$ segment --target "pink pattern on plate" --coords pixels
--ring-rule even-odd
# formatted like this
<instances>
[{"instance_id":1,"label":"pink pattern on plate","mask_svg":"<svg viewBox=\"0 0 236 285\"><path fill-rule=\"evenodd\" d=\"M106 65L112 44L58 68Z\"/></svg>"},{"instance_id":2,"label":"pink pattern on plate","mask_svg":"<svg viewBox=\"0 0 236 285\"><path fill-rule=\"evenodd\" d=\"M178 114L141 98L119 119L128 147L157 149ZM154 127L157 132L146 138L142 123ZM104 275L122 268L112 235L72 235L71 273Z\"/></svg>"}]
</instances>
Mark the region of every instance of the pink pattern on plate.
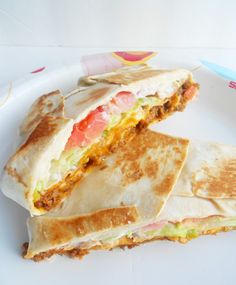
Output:
<instances>
[{"instance_id":1,"label":"pink pattern on plate","mask_svg":"<svg viewBox=\"0 0 236 285\"><path fill-rule=\"evenodd\" d=\"M105 53L101 54L98 54L86 56L83 56L81 60L81 64L85 75L101 74L102 73L110 72L123 66L123 64L113 57L111 53Z\"/></svg>"},{"instance_id":2,"label":"pink pattern on plate","mask_svg":"<svg viewBox=\"0 0 236 285\"><path fill-rule=\"evenodd\" d=\"M43 71L46 67L42 67L42 68L37 69L31 72L31 74L33 74L38 73Z\"/></svg>"},{"instance_id":3,"label":"pink pattern on plate","mask_svg":"<svg viewBox=\"0 0 236 285\"><path fill-rule=\"evenodd\" d=\"M157 54L156 52L150 51L118 51L112 53L114 57L118 59L120 61L125 65L135 65L142 64L146 62Z\"/></svg>"},{"instance_id":4,"label":"pink pattern on plate","mask_svg":"<svg viewBox=\"0 0 236 285\"><path fill-rule=\"evenodd\" d=\"M236 82L234 81L230 81L228 86L231 88L236 89Z\"/></svg>"},{"instance_id":5,"label":"pink pattern on plate","mask_svg":"<svg viewBox=\"0 0 236 285\"><path fill-rule=\"evenodd\" d=\"M98 54L86 56L82 57L81 62L82 67L85 75L89 75L105 73L113 71L124 66L136 65L141 64L146 62L157 54L156 52L148 51L117 51L117 52Z\"/></svg>"}]
</instances>

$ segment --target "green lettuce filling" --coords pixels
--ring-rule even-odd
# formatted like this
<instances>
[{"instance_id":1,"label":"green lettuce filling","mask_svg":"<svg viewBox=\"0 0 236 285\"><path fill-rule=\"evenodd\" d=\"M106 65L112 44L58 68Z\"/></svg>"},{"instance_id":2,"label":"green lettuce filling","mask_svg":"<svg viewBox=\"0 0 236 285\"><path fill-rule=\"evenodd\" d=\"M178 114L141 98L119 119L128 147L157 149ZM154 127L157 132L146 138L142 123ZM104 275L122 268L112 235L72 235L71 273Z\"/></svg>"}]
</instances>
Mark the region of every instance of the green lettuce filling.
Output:
<instances>
[{"instance_id":1,"label":"green lettuce filling","mask_svg":"<svg viewBox=\"0 0 236 285\"><path fill-rule=\"evenodd\" d=\"M205 231L212 230L223 227L229 227L236 226L236 218L211 217L207 218L209 219L201 219L200 218L198 222L191 222L191 219L189 222L177 223L168 223L165 225L160 229L155 230L151 230L144 232L139 232L143 235L148 237L148 238L156 236L163 237L177 237L190 239L198 237L201 233Z\"/></svg>"},{"instance_id":2,"label":"green lettuce filling","mask_svg":"<svg viewBox=\"0 0 236 285\"><path fill-rule=\"evenodd\" d=\"M236 217L232 218L216 217L210 217L206 219L201 219L200 218L198 222L194 222L190 220L188 222L170 223L170 222L165 225L160 229L148 230L141 229L134 231L129 231L123 236L127 236L128 238L143 237L141 238L151 239L155 237L166 238L182 238L191 239L196 238L200 235L205 231L217 229L223 227L236 227ZM112 243L116 241L120 238L120 235L114 236L100 240L104 243Z\"/></svg>"},{"instance_id":3,"label":"green lettuce filling","mask_svg":"<svg viewBox=\"0 0 236 285\"><path fill-rule=\"evenodd\" d=\"M33 195L34 201L39 199L40 197L40 192L44 190L44 181L40 180L39 180L36 185L35 190Z\"/></svg>"},{"instance_id":4,"label":"green lettuce filling","mask_svg":"<svg viewBox=\"0 0 236 285\"><path fill-rule=\"evenodd\" d=\"M139 98L138 101L139 105L142 106L149 105L147 106L152 107L158 105L162 102L159 98L152 96L148 96L150 97Z\"/></svg>"},{"instance_id":5,"label":"green lettuce filling","mask_svg":"<svg viewBox=\"0 0 236 285\"><path fill-rule=\"evenodd\" d=\"M178 226L171 224L167 224L169 225L164 226L164 228L158 232L154 233L154 235L157 235L161 237L173 237L190 238L194 238L198 237L200 233L199 230L201 229L193 228L184 227L180 228Z\"/></svg>"},{"instance_id":6,"label":"green lettuce filling","mask_svg":"<svg viewBox=\"0 0 236 285\"><path fill-rule=\"evenodd\" d=\"M107 127L105 131L108 131L117 125L120 121L122 116L120 114L118 115L112 115L110 119Z\"/></svg>"}]
</instances>

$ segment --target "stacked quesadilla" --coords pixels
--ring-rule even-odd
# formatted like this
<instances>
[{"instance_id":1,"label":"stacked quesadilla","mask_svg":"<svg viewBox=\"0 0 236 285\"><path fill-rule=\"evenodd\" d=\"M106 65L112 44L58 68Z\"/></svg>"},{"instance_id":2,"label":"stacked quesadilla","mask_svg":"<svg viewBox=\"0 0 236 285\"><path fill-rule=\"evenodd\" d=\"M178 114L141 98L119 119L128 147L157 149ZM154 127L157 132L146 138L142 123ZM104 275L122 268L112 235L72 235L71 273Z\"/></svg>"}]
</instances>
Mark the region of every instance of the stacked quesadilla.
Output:
<instances>
[{"instance_id":1,"label":"stacked quesadilla","mask_svg":"<svg viewBox=\"0 0 236 285\"><path fill-rule=\"evenodd\" d=\"M9 160L2 175L1 188L5 195L14 200L30 211L31 215L39 215L51 210L59 205L73 189L73 184L79 180L90 169L99 164L104 156L113 151L119 146L127 142L137 133L151 123L161 120L176 111L182 111L186 105L197 93L198 85L193 81L191 72L183 69L173 70L157 70L147 66L138 66L130 68L124 68L111 73L81 78L79 88L64 97L58 90L42 96L33 104L20 129L22 142L15 153Z\"/></svg>"},{"instance_id":2,"label":"stacked quesadilla","mask_svg":"<svg viewBox=\"0 0 236 285\"><path fill-rule=\"evenodd\" d=\"M5 194L29 210L31 216L28 220L29 243L24 244L24 258L39 261L57 254L63 254L75 257L81 257L93 250L121 247L132 247L148 241L165 239L185 242L201 235L236 229L236 147L179 138L151 131L146 127L151 123L162 120L176 111L182 111L190 100L195 97L198 87L189 71L183 69L173 70L159 70L146 66L138 66L130 68L124 68L111 73L80 78L78 89L64 96L58 91L41 96L32 106L20 129L22 142L15 153L9 160L2 175L1 188Z\"/></svg>"},{"instance_id":3,"label":"stacked quesadilla","mask_svg":"<svg viewBox=\"0 0 236 285\"><path fill-rule=\"evenodd\" d=\"M205 234L214 234L220 231L228 231L236 228L236 219L235 215L236 205L236 147L196 141L189 141L181 138L177 138L147 130L143 130L128 143L104 159L102 164L96 167L85 175L79 183L75 185L71 195L61 205L58 209L46 215L38 217L33 217L28 220L29 244L25 245L24 257L38 261L56 254L64 254L74 257L81 257L92 250L105 249L111 249L117 247L132 247L141 243L156 240L166 239L184 242Z\"/></svg>"}]
</instances>

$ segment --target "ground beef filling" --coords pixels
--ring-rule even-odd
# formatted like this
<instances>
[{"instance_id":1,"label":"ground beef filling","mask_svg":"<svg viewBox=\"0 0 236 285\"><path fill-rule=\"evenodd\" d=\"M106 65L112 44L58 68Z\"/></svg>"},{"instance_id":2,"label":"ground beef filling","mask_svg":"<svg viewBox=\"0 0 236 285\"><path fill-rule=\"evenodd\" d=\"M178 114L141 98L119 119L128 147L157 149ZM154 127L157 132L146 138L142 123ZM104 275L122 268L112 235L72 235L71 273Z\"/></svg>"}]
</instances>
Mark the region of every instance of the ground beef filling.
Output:
<instances>
[{"instance_id":1,"label":"ground beef filling","mask_svg":"<svg viewBox=\"0 0 236 285\"><path fill-rule=\"evenodd\" d=\"M119 146L128 142L138 132L145 128L151 123L162 120L177 111L183 111L188 101L184 94L192 85L196 86L196 83L186 82L172 97L168 98L162 106L155 106L150 109L147 107L143 107L146 112L146 119L139 122L135 122L131 120L124 126L113 129L106 138L102 139L99 143L94 144L84 156L79 165L77 170L67 175L64 180L48 189L40 197L34 204L36 208L48 211L59 205L66 196L70 194L73 185L81 179L85 171L87 172L92 166L99 165L104 156L116 150Z\"/></svg>"}]
</instances>

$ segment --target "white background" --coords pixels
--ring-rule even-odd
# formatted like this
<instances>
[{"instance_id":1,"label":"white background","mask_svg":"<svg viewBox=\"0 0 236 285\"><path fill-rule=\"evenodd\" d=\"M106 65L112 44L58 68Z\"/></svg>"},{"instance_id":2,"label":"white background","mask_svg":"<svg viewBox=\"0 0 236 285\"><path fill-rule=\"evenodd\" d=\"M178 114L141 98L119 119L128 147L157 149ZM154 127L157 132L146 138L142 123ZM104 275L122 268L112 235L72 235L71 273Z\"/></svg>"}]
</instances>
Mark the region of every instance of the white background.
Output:
<instances>
[{"instance_id":1,"label":"white background","mask_svg":"<svg viewBox=\"0 0 236 285\"><path fill-rule=\"evenodd\" d=\"M172 0L29 0L0 0L0 45L48 46L75 46L80 48L89 47L108 47L112 48L121 47L193 47L236 48L236 38L235 34L236 20L235 14L236 10L236 0L180 0L176 1Z\"/></svg>"},{"instance_id":2,"label":"white background","mask_svg":"<svg viewBox=\"0 0 236 285\"><path fill-rule=\"evenodd\" d=\"M0 0L0 86L7 84L12 81L39 67L78 60L81 54L86 54L104 51L125 50L154 50L167 49L182 56L194 52L204 58L204 50L209 59L213 53L213 59L218 63L232 68L236 59L236 1L231 0L147 0L11 0Z\"/></svg>"}]
</instances>

